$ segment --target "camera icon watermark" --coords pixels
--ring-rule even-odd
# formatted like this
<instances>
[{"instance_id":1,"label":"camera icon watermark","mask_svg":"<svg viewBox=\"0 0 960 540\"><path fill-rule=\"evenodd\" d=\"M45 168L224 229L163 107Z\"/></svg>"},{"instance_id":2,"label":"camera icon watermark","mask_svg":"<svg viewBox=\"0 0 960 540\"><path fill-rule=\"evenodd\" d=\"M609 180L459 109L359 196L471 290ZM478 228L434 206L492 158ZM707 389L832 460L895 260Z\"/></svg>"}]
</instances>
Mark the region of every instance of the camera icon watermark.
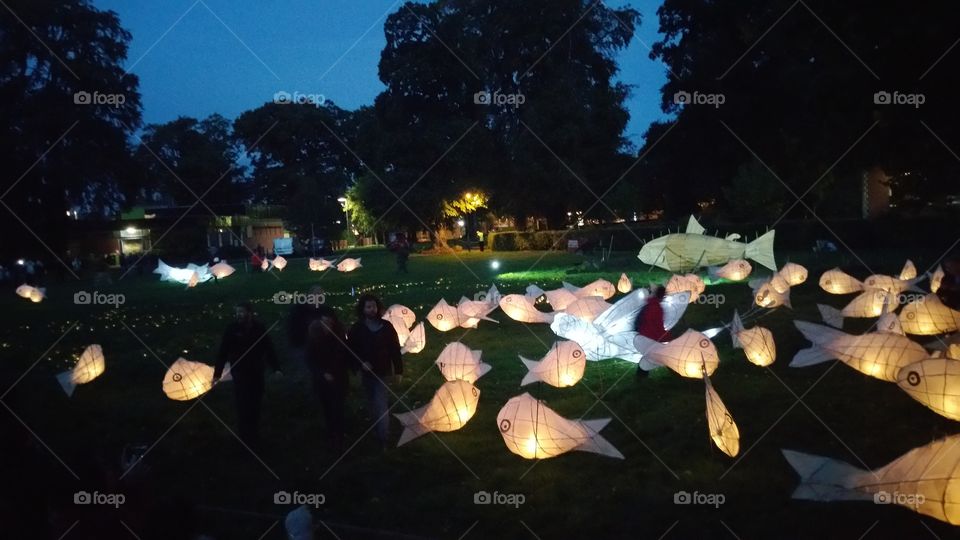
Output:
<instances>
[{"instance_id":1,"label":"camera icon watermark","mask_svg":"<svg viewBox=\"0 0 960 540\"><path fill-rule=\"evenodd\" d=\"M491 92L484 90L475 93L473 97L474 104L489 106L509 106L518 107L526 102L525 95L521 93L505 94L498 91Z\"/></svg>"},{"instance_id":2,"label":"camera icon watermark","mask_svg":"<svg viewBox=\"0 0 960 540\"><path fill-rule=\"evenodd\" d=\"M524 494L514 493L502 493L495 491L492 493L485 491L478 491L473 494L474 504L483 505L501 505L512 506L518 508L525 503L526 498Z\"/></svg>"},{"instance_id":3,"label":"camera icon watermark","mask_svg":"<svg viewBox=\"0 0 960 540\"><path fill-rule=\"evenodd\" d=\"M274 504L281 505L288 505L293 504L298 506L305 505L317 508L325 503L326 499L324 494L320 493L302 493L298 491L291 492L283 491L274 492Z\"/></svg>"},{"instance_id":4,"label":"camera icon watermark","mask_svg":"<svg viewBox=\"0 0 960 540\"><path fill-rule=\"evenodd\" d=\"M126 499L125 495L121 493L102 493L95 491L91 493L86 491L79 491L74 493L73 498L74 505L102 505L111 506L118 508L125 503Z\"/></svg>"},{"instance_id":5,"label":"camera icon watermark","mask_svg":"<svg viewBox=\"0 0 960 540\"><path fill-rule=\"evenodd\" d=\"M901 493L896 491L892 492L882 490L875 493L873 498L875 504L894 504L903 506L918 507L924 504L926 499L924 495L919 493Z\"/></svg>"},{"instance_id":6,"label":"camera icon watermark","mask_svg":"<svg viewBox=\"0 0 960 540\"><path fill-rule=\"evenodd\" d=\"M709 105L718 108L725 103L726 99L724 94L720 93L702 93L698 91L690 92L681 90L676 92L673 97L674 104L679 105Z\"/></svg>"},{"instance_id":7,"label":"camera icon watermark","mask_svg":"<svg viewBox=\"0 0 960 540\"><path fill-rule=\"evenodd\" d=\"M274 93L273 102L276 104L285 105L289 104L304 105L312 105L316 107L321 107L325 105L327 100L323 94L309 93L303 93L296 90L292 93L282 90Z\"/></svg>"},{"instance_id":8,"label":"camera icon watermark","mask_svg":"<svg viewBox=\"0 0 960 540\"><path fill-rule=\"evenodd\" d=\"M673 499L675 504L680 505L704 505L713 506L717 508L725 503L725 495L721 493L702 493L698 491L691 492L683 491L679 491L674 493Z\"/></svg>"},{"instance_id":9,"label":"camera icon watermark","mask_svg":"<svg viewBox=\"0 0 960 540\"><path fill-rule=\"evenodd\" d=\"M113 306L118 308L125 303L125 295L120 293L102 293L98 291L79 291L74 294L74 304L79 305L102 305Z\"/></svg>"},{"instance_id":10,"label":"camera icon watermark","mask_svg":"<svg viewBox=\"0 0 960 540\"><path fill-rule=\"evenodd\" d=\"M101 93L97 91L92 92L84 91L78 91L73 94L74 105L105 105L117 108L122 107L126 101L126 96L123 94L113 94Z\"/></svg>"},{"instance_id":11,"label":"camera icon watermark","mask_svg":"<svg viewBox=\"0 0 960 540\"><path fill-rule=\"evenodd\" d=\"M926 102L925 94L919 93L902 93L898 91L891 92L887 91L879 91L873 94L873 101L875 105L909 105L918 108Z\"/></svg>"},{"instance_id":12,"label":"camera icon watermark","mask_svg":"<svg viewBox=\"0 0 960 540\"><path fill-rule=\"evenodd\" d=\"M725 295L717 293L717 294L712 293L710 294L703 294L699 295L695 301L695 303L705 305L712 305L716 309L725 304L726 300Z\"/></svg>"},{"instance_id":13,"label":"camera icon watermark","mask_svg":"<svg viewBox=\"0 0 960 540\"><path fill-rule=\"evenodd\" d=\"M280 305L311 305L316 306L325 304L325 293L304 293L296 291L291 292L283 291L279 291L272 296L272 303Z\"/></svg>"}]
</instances>

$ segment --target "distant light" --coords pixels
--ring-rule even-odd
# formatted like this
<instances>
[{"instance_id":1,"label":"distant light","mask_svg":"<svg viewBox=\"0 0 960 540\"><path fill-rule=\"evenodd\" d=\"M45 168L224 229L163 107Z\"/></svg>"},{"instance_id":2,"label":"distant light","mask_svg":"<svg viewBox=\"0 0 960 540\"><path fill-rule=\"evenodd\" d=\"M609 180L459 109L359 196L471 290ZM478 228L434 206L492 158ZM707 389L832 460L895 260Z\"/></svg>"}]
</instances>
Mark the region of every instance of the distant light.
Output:
<instances>
[{"instance_id":1,"label":"distant light","mask_svg":"<svg viewBox=\"0 0 960 540\"><path fill-rule=\"evenodd\" d=\"M69 218L71 215L71 211L69 210L68 211L67 209L66 214Z\"/></svg>"},{"instance_id":2,"label":"distant light","mask_svg":"<svg viewBox=\"0 0 960 540\"><path fill-rule=\"evenodd\" d=\"M24 265L24 261L23 259L19 259L15 262L19 265Z\"/></svg>"},{"instance_id":3,"label":"distant light","mask_svg":"<svg viewBox=\"0 0 960 540\"><path fill-rule=\"evenodd\" d=\"M336 222L335 223L339 225L340 223L341 225L341 221L340 220L336 220Z\"/></svg>"},{"instance_id":4,"label":"distant light","mask_svg":"<svg viewBox=\"0 0 960 540\"><path fill-rule=\"evenodd\" d=\"M495 270L499 269L500 267L500 262L496 260L494 260L490 263L490 267Z\"/></svg>"},{"instance_id":5,"label":"distant light","mask_svg":"<svg viewBox=\"0 0 960 540\"><path fill-rule=\"evenodd\" d=\"M127 228L126 226L125 232L129 234L134 234L137 230L136 228L132 226L128 226Z\"/></svg>"},{"instance_id":6,"label":"distant light","mask_svg":"<svg viewBox=\"0 0 960 540\"><path fill-rule=\"evenodd\" d=\"M345 203L347 202L347 198L343 197L340 197L336 200L341 203Z\"/></svg>"},{"instance_id":7,"label":"distant light","mask_svg":"<svg viewBox=\"0 0 960 540\"><path fill-rule=\"evenodd\" d=\"M464 227L465 223L465 221L461 219L457 221L457 225L461 227Z\"/></svg>"}]
</instances>

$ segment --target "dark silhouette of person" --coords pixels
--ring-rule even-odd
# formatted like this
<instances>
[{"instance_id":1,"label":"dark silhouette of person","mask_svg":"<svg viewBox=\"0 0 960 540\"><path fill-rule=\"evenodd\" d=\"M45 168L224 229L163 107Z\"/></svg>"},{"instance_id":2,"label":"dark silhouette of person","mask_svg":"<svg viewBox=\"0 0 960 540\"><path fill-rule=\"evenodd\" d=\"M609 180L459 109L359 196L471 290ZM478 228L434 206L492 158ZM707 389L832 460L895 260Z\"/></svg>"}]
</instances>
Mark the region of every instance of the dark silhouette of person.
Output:
<instances>
[{"instance_id":1,"label":"dark silhouette of person","mask_svg":"<svg viewBox=\"0 0 960 540\"><path fill-rule=\"evenodd\" d=\"M389 424L388 407L388 389L386 379L392 375L401 376L403 367L398 335L390 323L382 319L384 311L383 303L376 297L371 294L364 294L358 300L356 307L357 322L350 329L347 342L360 369L362 385L366 394L371 412L376 422L376 435L382 447L386 448Z\"/></svg>"},{"instance_id":2,"label":"dark silhouette of person","mask_svg":"<svg viewBox=\"0 0 960 540\"><path fill-rule=\"evenodd\" d=\"M326 308L321 316L312 320L307 330L304 358L312 378L313 386L322 406L329 444L334 451L342 452L346 430L345 413L345 403L349 381L349 368L351 364L351 354L347 347L345 330L332 309Z\"/></svg>"},{"instance_id":3,"label":"dark silhouette of person","mask_svg":"<svg viewBox=\"0 0 960 540\"><path fill-rule=\"evenodd\" d=\"M405 234L406 233L398 233L394 242L392 248L396 256L397 272L408 273L407 264L411 250L411 246Z\"/></svg>"},{"instance_id":4,"label":"dark silhouette of person","mask_svg":"<svg viewBox=\"0 0 960 540\"><path fill-rule=\"evenodd\" d=\"M944 262L943 266L944 274L939 288L936 293L940 300L947 306L954 310L960 311L960 257L956 257Z\"/></svg>"},{"instance_id":5,"label":"dark silhouette of person","mask_svg":"<svg viewBox=\"0 0 960 540\"><path fill-rule=\"evenodd\" d=\"M300 302L292 304L288 318L288 338L295 357L302 361L303 355L307 341L308 329L312 322L323 316L335 316L335 312L328 306L324 305L325 299L325 293L319 285L311 287L306 303Z\"/></svg>"},{"instance_id":6,"label":"dark silhouette of person","mask_svg":"<svg viewBox=\"0 0 960 540\"><path fill-rule=\"evenodd\" d=\"M255 319L252 305L248 302L242 302L235 307L235 320L228 325L223 335L213 377L214 384L218 382L222 374L226 363L230 362L230 372L233 379L240 440L252 447L259 445L259 422L261 403L265 385L264 372L268 364L277 374L281 374L273 344L266 328L259 320Z\"/></svg>"}]
</instances>

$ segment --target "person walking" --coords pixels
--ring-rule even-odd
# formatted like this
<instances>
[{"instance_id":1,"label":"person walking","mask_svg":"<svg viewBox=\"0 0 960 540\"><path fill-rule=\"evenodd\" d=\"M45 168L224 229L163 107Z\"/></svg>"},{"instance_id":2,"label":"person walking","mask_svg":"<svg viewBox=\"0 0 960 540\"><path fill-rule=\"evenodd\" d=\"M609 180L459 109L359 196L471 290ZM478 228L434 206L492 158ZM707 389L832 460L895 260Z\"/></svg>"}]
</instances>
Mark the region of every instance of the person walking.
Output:
<instances>
[{"instance_id":1,"label":"person walking","mask_svg":"<svg viewBox=\"0 0 960 540\"><path fill-rule=\"evenodd\" d=\"M638 334L658 342L664 342L673 339L669 332L665 329L664 316L664 311L661 303L665 295L665 288L661 284L653 288L652 293L647 299L646 304L642 307L637 316L635 322L635 330ZM639 378L647 373L638 365L636 374Z\"/></svg>"},{"instance_id":2,"label":"person walking","mask_svg":"<svg viewBox=\"0 0 960 540\"><path fill-rule=\"evenodd\" d=\"M376 435L382 447L386 449L389 425L388 406L388 389L386 379L394 375L399 381L403 369L401 352L398 335L392 325L383 319L384 307L380 299L370 294L364 294L358 300L356 307L357 322L350 329L347 342L355 360L360 366L361 380L371 412L376 422Z\"/></svg>"},{"instance_id":3,"label":"person walking","mask_svg":"<svg viewBox=\"0 0 960 540\"><path fill-rule=\"evenodd\" d=\"M350 352L347 347L345 331L334 310L326 308L321 316L313 320L308 326L304 357L312 379L314 390L322 405L329 445L336 452L342 452L346 428L345 417L345 403L349 380Z\"/></svg>"}]
</instances>

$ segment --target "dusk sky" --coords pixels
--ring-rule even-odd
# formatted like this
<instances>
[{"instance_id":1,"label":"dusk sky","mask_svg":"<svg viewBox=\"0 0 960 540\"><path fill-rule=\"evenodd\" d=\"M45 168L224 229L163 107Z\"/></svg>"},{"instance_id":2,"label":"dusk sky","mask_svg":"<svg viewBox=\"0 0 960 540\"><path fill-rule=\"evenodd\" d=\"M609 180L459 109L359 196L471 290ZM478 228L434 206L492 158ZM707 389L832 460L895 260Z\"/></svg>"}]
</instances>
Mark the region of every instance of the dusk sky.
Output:
<instances>
[{"instance_id":1,"label":"dusk sky","mask_svg":"<svg viewBox=\"0 0 960 540\"><path fill-rule=\"evenodd\" d=\"M215 112L231 118L271 100L278 90L320 95L349 110L372 103L384 87L376 73L384 42L383 27L386 17L401 6L403 0L169 0L162 2L132 2L128 0L94 0L97 8L117 11L123 26L133 34L126 68L139 76L146 123L163 123L179 116L204 117ZM658 40L656 10L663 0L605 0L611 8L629 4L641 12L643 21L629 48L619 56L620 80L635 87L627 105L632 116L625 135L638 146L650 122L663 116L659 108L659 89L665 81L665 67L648 58L649 46Z\"/></svg>"}]
</instances>

